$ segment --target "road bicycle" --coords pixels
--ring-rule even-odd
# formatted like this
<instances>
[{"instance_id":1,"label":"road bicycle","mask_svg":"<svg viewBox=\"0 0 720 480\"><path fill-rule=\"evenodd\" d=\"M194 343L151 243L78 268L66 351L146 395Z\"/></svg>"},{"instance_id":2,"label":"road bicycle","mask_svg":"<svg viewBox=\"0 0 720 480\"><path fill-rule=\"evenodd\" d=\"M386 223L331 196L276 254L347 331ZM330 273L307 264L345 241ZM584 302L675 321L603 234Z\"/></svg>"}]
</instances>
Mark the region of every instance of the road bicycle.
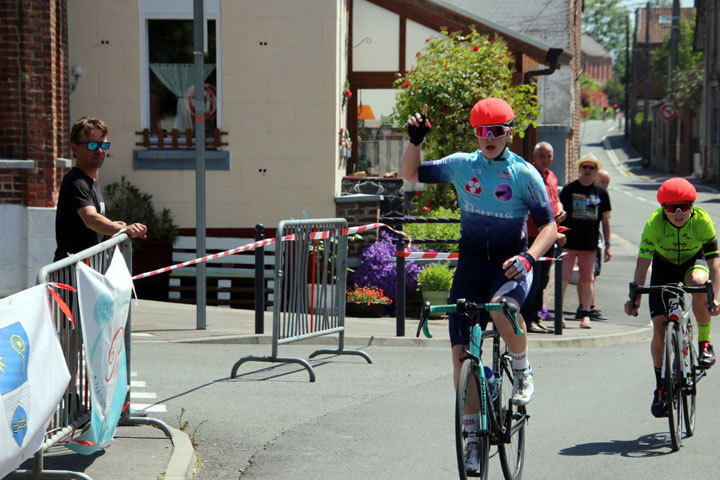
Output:
<instances>
[{"instance_id":1,"label":"road bicycle","mask_svg":"<svg viewBox=\"0 0 720 480\"><path fill-rule=\"evenodd\" d=\"M524 335L516 319L517 307L504 301L497 303L474 303L459 299L456 304L431 306L427 302L421 312L421 317L416 337L422 332L430 339L433 335L429 330L427 320L430 313L455 313L466 315L469 321L470 344L463 357L456 390L455 424L456 451L460 480L467 480L467 476L487 479L491 446L496 446L504 476L508 480L519 480L523 473L525 449L525 426L529 418L525 406L516 406L510 402L514 380L511 359L506 347L501 345L501 338L496 328L483 330L480 324L482 312L502 311L512 324L517 335ZM465 430L463 417L466 412L466 404L479 398L480 422L478 432L472 433ZM480 451L477 471L465 471L465 444L472 439L479 442ZM492 339L492 356L490 363L493 375L489 380L482 359L482 344L485 339ZM471 391L474 395L468 398Z\"/></svg>"},{"instance_id":2,"label":"road bicycle","mask_svg":"<svg viewBox=\"0 0 720 480\"><path fill-rule=\"evenodd\" d=\"M697 383L706 375L706 370L698 368L697 359L698 355L694 338L692 319L690 313L693 299L688 299L685 294L690 293L706 293L709 307L713 305L713 296L712 282L708 281L703 286L687 286L682 283L642 287L632 282L629 287L629 296L634 309L636 296L659 291L667 313L664 322L666 329L661 376L665 391L665 407L668 417L672 450L677 452L682 444L682 428L684 423L686 437L691 437L695 431Z\"/></svg>"}]
</instances>

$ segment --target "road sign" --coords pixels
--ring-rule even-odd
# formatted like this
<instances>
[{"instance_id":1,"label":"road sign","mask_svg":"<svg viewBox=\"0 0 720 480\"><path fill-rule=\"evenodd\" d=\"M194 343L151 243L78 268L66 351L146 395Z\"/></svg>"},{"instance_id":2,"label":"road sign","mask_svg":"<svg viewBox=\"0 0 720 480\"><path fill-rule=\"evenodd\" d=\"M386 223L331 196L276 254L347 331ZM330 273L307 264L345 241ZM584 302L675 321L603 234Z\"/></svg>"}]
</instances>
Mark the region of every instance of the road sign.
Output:
<instances>
[{"instance_id":1,"label":"road sign","mask_svg":"<svg viewBox=\"0 0 720 480\"><path fill-rule=\"evenodd\" d=\"M670 104L664 104L660 109L660 113L661 117L665 120L670 120L676 117L676 113Z\"/></svg>"}]
</instances>

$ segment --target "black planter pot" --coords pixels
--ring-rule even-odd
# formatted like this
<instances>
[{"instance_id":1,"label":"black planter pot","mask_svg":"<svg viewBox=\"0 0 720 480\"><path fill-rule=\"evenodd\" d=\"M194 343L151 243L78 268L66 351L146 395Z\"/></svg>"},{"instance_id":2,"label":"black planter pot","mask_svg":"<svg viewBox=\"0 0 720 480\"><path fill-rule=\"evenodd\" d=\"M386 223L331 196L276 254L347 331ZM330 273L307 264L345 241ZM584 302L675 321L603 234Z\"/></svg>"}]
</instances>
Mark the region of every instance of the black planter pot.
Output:
<instances>
[{"instance_id":1,"label":"black planter pot","mask_svg":"<svg viewBox=\"0 0 720 480\"><path fill-rule=\"evenodd\" d=\"M385 315L387 304L383 303L360 304L356 303L347 303L346 304L345 317L381 317Z\"/></svg>"},{"instance_id":2,"label":"black planter pot","mask_svg":"<svg viewBox=\"0 0 720 480\"><path fill-rule=\"evenodd\" d=\"M137 275L143 273L165 267L170 266L172 262L172 244L166 241L159 240L142 245L139 249L133 251L133 275ZM139 299L143 299L164 301L168 301L169 272L133 281Z\"/></svg>"}]
</instances>

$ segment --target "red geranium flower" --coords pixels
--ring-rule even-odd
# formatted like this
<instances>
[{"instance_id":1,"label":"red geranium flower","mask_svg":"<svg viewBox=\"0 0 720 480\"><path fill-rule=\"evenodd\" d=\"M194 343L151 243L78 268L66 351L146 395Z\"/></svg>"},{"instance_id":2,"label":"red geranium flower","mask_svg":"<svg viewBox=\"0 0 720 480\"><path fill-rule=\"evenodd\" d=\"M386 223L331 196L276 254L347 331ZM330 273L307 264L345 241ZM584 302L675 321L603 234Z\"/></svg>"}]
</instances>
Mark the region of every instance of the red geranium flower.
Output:
<instances>
[{"instance_id":1,"label":"red geranium flower","mask_svg":"<svg viewBox=\"0 0 720 480\"><path fill-rule=\"evenodd\" d=\"M403 88L407 88L410 84L409 80L405 80L407 81L403 84Z\"/></svg>"},{"instance_id":2,"label":"red geranium flower","mask_svg":"<svg viewBox=\"0 0 720 480\"><path fill-rule=\"evenodd\" d=\"M477 51L479 50L479 46L474 46L473 49L473 51Z\"/></svg>"},{"instance_id":3,"label":"red geranium flower","mask_svg":"<svg viewBox=\"0 0 720 480\"><path fill-rule=\"evenodd\" d=\"M494 43L494 39L489 39L489 43L493 44Z\"/></svg>"},{"instance_id":4,"label":"red geranium flower","mask_svg":"<svg viewBox=\"0 0 720 480\"><path fill-rule=\"evenodd\" d=\"M421 52L417 52L416 54L416 58L420 56L421 56Z\"/></svg>"}]
</instances>

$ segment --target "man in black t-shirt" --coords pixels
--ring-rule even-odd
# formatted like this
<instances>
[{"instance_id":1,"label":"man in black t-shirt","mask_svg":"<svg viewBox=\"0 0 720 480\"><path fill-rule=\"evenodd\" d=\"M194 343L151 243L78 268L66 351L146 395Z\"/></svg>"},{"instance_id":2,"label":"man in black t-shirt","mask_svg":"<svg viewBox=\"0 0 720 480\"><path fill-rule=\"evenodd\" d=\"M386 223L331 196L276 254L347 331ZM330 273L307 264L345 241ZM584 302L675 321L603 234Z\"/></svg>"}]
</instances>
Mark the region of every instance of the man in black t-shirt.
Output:
<instances>
[{"instance_id":1,"label":"man in black t-shirt","mask_svg":"<svg viewBox=\"0 0 720 480\"><path fill-rule=\"evenodd\" d=\"M567 242L564 248L563 267L563 296L572 275L576 259L579 267L580 305L588 306L592 304L593 294L594 267L600 227L601 223L605 240L604 262L609 261L611 257L610 244L610 214L611 208L609 196L606 190L594 182L597 171L603 164L591 153L584 156L576 163L579 169L579 178L565 186L560 194L560 200L568 215L561 225L570 229L566 232ZM587 310L579 310L577 317L581 319L580 328L591 328L589 313Z\"/></svg>"},{"instance_id":2,"label":"man in black t-shirt","mask_svg":"<svg viewBox=\"0 0 720 480\"><path fill-rule=\"evenodd\" d=\"M90 117L83 117L74 123L71 132L71 149L77 163L63 179L59 194L55 224L57 247L54 257L56 261L100 243L105 236L113 235L124 229L129 236L135 238L146 238L147 229L145 225L138 223L128 225L122 221L113 221L105 217L105 207L98 181L99 171L110 147L107 137L108 130L106 125L102 120Z\"/></svg>"}]
</instances>

